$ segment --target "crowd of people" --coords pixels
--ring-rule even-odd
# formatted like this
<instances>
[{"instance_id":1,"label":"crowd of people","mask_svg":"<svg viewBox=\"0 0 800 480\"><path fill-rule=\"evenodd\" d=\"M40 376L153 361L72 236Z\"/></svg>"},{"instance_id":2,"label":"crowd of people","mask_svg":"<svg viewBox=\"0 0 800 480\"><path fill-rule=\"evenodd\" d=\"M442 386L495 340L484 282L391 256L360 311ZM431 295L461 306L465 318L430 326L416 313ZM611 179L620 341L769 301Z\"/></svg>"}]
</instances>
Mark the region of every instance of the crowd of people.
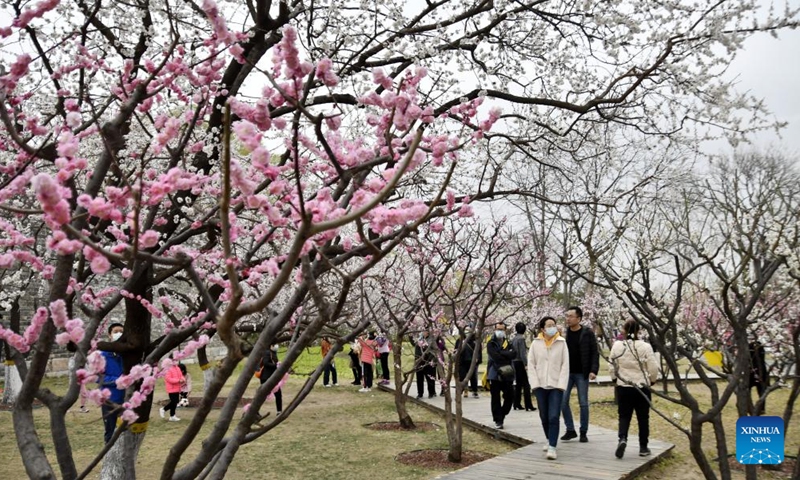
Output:
<instances>
[{"instance_id":1,"label":"crowd of people","mask_svg":"<svg viewBox=\"0 0 800 480\"><path fill-rule=\"evenodd\" d=\"M492 417L497 429L503 429L505 419L512 410L538 411L546 440L544 450L548 459L557 459L557 442L577 439L582 443L588 442L589 414L588 388L599 372L599 352L594 330L582 324L583 311L578 306L566 310L564 325L560 328L555 318L548 316L540 319L529 347L526 336L527 328L523 322L514 325L515 335L510 339L505 323L497 323L485 344L488 359L484 376L484 385L489 390ZM658 365L652 347L638 338L639 325L632 320L625 323L609 354L610 373L617 390L619 425L616 457L623 458L627 445L629 428L635 412L639 428L639 455L650 455L648 444L649 433L650 387L657 379ZM359 392L371 392L378 362L381 385L390 383L389 357L392 342L382 333L371 331L350 344L349 359L355 385L361 386ZM417 398L424 398L426 389L429 398L439 395L445 395L446 384L441 377L447 351L445 340L426 331L410 339L414 349ZM479 398L478 366L483 363L483 343L468 326L455 342L459 380L468 382L462 395ZM169 402L159 409L160 416L170 421L181 421L176 415L176 408L188 405L188 395L191 390L191 378L183 364L176 362L166 372L164 379ZM107 367L98 384L110 391L110 402L121 405L125 392L115 385L123 370L122 358L118 353L102 351ZM278 368L278 345L274 344L265 352L257 375L263 385ZM109 404L102 407L106 442L112 437L120 411ZM338 386L336 363L332 358L324 368L323 387ZM268 398L274 398L277 416L282 413L282 388L286 377L272 389ZM577 392L579 411L578 429L573 419L570 400L573 389ZM109 341L118 341L124 326L113 322L108 328ZM323 336L320 351L324 360L333 348L330 338ZM559 437L562 416L565 428L564 434Z\"/></svg>"},{"instance_id":2,"label":"crowd of people","mask_svg":"<svg viewBox=\"0 0 800 480\"><path fill-rule=\"evenodd\" d=\"M506 324L497 324L487 344L488 362L487 375L490 385L492 414L496 428L502 429L504 420L513 405L517 410L522 408L521 398L525 399L525 410L534 410L530 400L530 391L535 397L546 441L543 447L548 459L557 459L557 442L577 439L582 443L588 443L589 416L588 383L596 379L599 368L599 352L596 335L592 329L582 324L583 313L580 307L569 307L566 312L563 330L559 328L557 320L549 316L540 319L536 335L528 349L525 343L525 324L515 325L516 335L510 342L506 335ZM648 446L649 431L650 387L657 379L658 365L652 347L647 343L637 338L639 327L633 320L623 326L621 337L612 347L609 359L612 379L617 387L619 423L616 457L623 458L626 449L629 426L635 411L639 427L639 455L646 456L650 454ZM570 400L573 389L578 393L579 419L577 430L573 418ZM562 417L565 428L564 434L559 437Z\"/></svg>"}]
</instances>

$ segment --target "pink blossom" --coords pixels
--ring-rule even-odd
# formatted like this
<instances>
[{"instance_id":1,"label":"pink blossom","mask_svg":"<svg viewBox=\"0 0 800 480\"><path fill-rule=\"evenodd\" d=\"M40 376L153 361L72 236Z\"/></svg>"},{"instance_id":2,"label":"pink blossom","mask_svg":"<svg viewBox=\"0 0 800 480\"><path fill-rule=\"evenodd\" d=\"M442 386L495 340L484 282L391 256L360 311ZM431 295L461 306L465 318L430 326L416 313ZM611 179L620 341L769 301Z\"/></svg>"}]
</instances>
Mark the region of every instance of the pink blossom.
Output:
<instances>
[{"instance_id":1,"label":"pink blossom","mask_svg":"<svg viewBox=\"0 0 800 480\"><path fill-rule=\"evenodd\" d=\"M5 254L0 255L0 268L5 269L7 269L12 268L15 262L15 259L13 255L9 253L5 253Z\"/></svg>"},{"instance_id":2,"label":"pink blossom","mask_svg":"<svg viewBox=\"0 0 800 480\"><path fill-rule=\"evenodd\" d=\"M76 156L79 150L79 142L77 137L69 130L65 130L58 136L58 143L57 152L59 156L70 158ZM75 112L72 112L68 115L75 115Z\"/></svg>"},{"instance_id":3,"label":"pink blossom","mask_svg":"<svg viewBox=\"0 0 800 480\"><path fill-rule=\"evenodd\" d=\"M54 323L57 328L64 328L68 318L66 307L65 300L59 299L50 303L50 311L52 319Z\"/></svg>"},{"instance_id":4,"label":"pink blossom","mask_svg":"<svg viewBox=\"0 0 800 480\"><path fill-rule=\"evenodd\" d=\"M120 416L121 420L127 424L129 425L135 423L136 421L139 417L134 411L130 409L126 409Z\"/></svg>"},{"instance_id":5,"label":"pink blossom","mask_svg":"<svg viewBox=\"0 0 800 480\"><path fill-rule=\"evenodd\" d=\"M449 212L453 210L455 203L455 193L450 190L448 190L446 194L446 199L447 211Z\"/></svg>"},{"instance_id":6,"label":"pink blossom","mask_svg":"<svg viewBox=\"0 0 800 480\"><path fill-rule=\"evenodd\" d=\"M436 222L429 225L429 229L433 232L438 233L442 232L444 228L444 226L442 222Z\"/></svg>"},{"instance_id":7,"label":"pink blossom","mask_svg":"<svg viewBox=\"0 0 800 480\"><path fill-rule=\"evenodd\" d=\"M90 267L93 272L98 275L103 275L108 272L111 268L111 264L107 257L103 255L99 255L90 261Z\"/></svg>"},{"instance_id":8,"label":"pink blossom","mask_svg":"<svg viewBox=\"0 0 800 480\"><path fill-rule=\"evenodd\" d=\"M377 68L372 71L373 82L379 85L388 90L392 89L393 85L393 81L390 77L386 76L385 72L381 68Z\"/></svg>"},{"instance_id":9,"label":"pink blossom","mask_svg":"<svg viewBox=\"0 0 800 480\"><path fill-rule=\"evenodd\" d=\"M67 113L65 121L66 125L73 129L79 127L82 121L81 113L74 111Z\"/></svg>"},{"instance_id":10,"label":"pink blossom","mask_svg":"<svg viewBox=\"0 0 800 480\"><path fill-rule=\"evenodd\" d=\"M139 239L140 247L143 248L149 248L153 247L157 245L159 240L159 232L152 230L148 230L140 235Z\"/></svg>"},{"instance_id":11,"label":"pink blossom","mask_svg":"<svg viewBox=\"0 0 800 480\"><path fill-rule=\"evenodd\" d=\"M338 85L339 79L332 70L332 64L331 60L327 58L323 58L318 62L316 72L316 76L327 86L332 87Z\"/></svg>"},{"instance_id":12,"label":"pink blossom","mask_svg":"<svg viewBox=\"0 0 800 480\"><path fill-rule=\"evenodd\" d=\"M99 406L103 404L110 399L111 393L109 389L105 388L100 388L89 390L84 388L83 391L86 398L90 401Z\"/></svg>"}]
</instances>

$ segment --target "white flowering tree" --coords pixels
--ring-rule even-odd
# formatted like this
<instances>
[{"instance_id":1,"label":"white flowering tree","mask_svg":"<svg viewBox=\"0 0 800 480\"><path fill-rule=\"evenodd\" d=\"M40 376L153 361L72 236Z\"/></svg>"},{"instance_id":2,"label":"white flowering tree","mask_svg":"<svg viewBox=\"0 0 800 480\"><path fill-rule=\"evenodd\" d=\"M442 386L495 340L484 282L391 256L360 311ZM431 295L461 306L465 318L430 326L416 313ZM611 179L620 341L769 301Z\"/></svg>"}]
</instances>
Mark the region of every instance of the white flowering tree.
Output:
<instances>
[{"instance_id":1,"label":"white flowering tree","mask_svg":"<svg viewBox=\"0 0 800 480\"><path fill-rule=\"evenodd\" d=\"M503 166L494 154L514 148L532 155L543 144L571 150L595 138L609 121L649 134L674 135L687 121L720 125L735 135L745 130L741 108L755 127L768 124L756 99L736 95L718 76L748 33L790 26L797 12L760 18L750 2L722 2L708 7L661 1L573 2L569 1L381 3L367 9L352 0L311 2L138 0L131 2L2 1L0 69L0 208L4 213L0 266L7 269L27 268L48 291L35 312L21 312L24 331L0 330L23 380L13 412L15 435L29 477L55 477L55 468L44 454L43 434L51 435L58 470L63 478L85 477L103 458L103 478L133 478L138 447L144 439L155 380L174 360L193 354L217 334L227 352L186 431L172 447L163 468L162 478L222 477L241 445L265 435L276 422L258 428L258 408L303 348L340 313L354 282L446 203L447 188L458 205L496 196L498 173ZM64 414L104 367L98 348L122 354L125 374L116 385L128 391L120 409L123 427L89 465L78 467L73 459ZM291 325L302 324L280 369L259 388L245 416L236 415L237 406L265 349ZM56 345L75 344L77 369L64 396L42 389L43 374ZM101 324L120 304L125 309L124 334L118 342L93 342ZM223 385L230 378L234 384L212 432L202 440L198 433ZM197 307L187 311L157 288L181 283L191 290ZM253 345L243 341L236 325L266 313L267 322ZM50 416L50 432L36 430L32 409L34 398L44 403ZM171 312L178 324L154 341L151 325ZM87 392L95 403L108 401L107 389ZM303 316L303 306L314 304L315 317ZM244 361L244 371L232 378L235 367ZM308 393L307 385L286 414ZM191 459L188 447L203 443Z\"/></svg>"},{"instance_id":2,"label":"white flowering tree","mask_svg":"<svg viewBox=\"0 0 800 480\"><path fill-rule=\"evenodd\" d=\"M514 323L526 315L533 300L549 293L533 272L537 254L523 234L516 234L502 221L485 224L450 217L430 224L426 230L407 240L406 245L397 255L398 259L387 267L381 279L380 300L372 316L395 331L395 397L401 423L411 421L404 404L411 382L403 389L406 380L425 360L427 352L435 361L437 383L444 396L445 419L449 444L448 460L460 463L462 455L462 394L467 390L470 376L477 370L478 354L471 356L472 360L463 379L459 376L467 329L475 335L476 345L482 345L484 328L493 329L497 323ZM402 343L406 337L411 337L411 345L423 353L407 371L402 371ZM455 332L457 342L447 342L443 339ZM427 331L430 335L424 339L418 335Z\"/></svg>"},{"instance_id":3,"label":"white flowering tree","mask_svg":"<svg viewBox=\"0 0 800 480\"><path fill-rule=\"evenodd\" d=\"M652 202L643 222L629 217L626 230L619 233L620 242L613 254L601 257L597 265L607 288L622 300L628 314L643 325L655 350L660 354L678 396L660 396L690 410L689 425L674 423L688 436L691 451L706 478L729 478L728 447L720 410L733 401L740 416L759 413L771 392L786 385L793 387L782 412L787 423L798 392L797 378L791 373L797 362L796 282L789 259L798 246L798 195L800 191L800 172L781 154L740 154L730 158L714 159L707 173L664 191L661 198ZM767 372L776 379L754 403L751 396L750 372L756 367L751 351L754 340L774 352ZM686 384L681 359L689 360L689 368L707 388L712 400L710 407L702 406ZM715 469L702 449L703 427L710 423L715 436L718 461ZM722 369L706 362L703 353L709 350L724 352ZM748 478L756 475L755 468L748 468Z\"/></svg>"}]
</instances>

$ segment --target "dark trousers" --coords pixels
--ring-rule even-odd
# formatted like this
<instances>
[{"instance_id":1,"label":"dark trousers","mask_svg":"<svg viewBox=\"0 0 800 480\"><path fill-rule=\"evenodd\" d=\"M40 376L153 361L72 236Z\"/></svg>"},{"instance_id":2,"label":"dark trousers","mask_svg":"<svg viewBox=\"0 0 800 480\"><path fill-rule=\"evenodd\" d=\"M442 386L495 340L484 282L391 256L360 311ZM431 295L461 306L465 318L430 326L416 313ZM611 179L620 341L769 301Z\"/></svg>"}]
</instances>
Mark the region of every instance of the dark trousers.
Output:
<instances>
[{"instance_id":1,"label":"dark trousers","mask_svg":"<svg viewBox=\"0 0 800 480\"><path fill-rule=\"evenodd\" d=\"M108 443L112 437L116 427L117 420L119 416L119 410L115 410L112 406L103 404L101 407L102 416L104 425L104 439L105 443Z\"/></svg>"},{"instance_id":2,"label":"dark trousers","mask_svg":"<svg viewBox=\"0 0 800 480\"><path fill-rule=\"evenodd\" d=\"M502 424L506 415L508 415L512 407L512 400L514 390L512 381L492 380L490 382L491 404L491 409L493 420L497 423ZM501 402L501 392L502 394L502 405Z\"/></svg>"},{"instance_id":3,"label":"dark trousers","mask_svg":"<svg viewBox=\"0 0 800 480\"><path fill-rule=\"evenodd\" d=\"M371 388L373 383L373 365L366 362L362 364L363 368L364 387Z\"/></svg>"},{"instance_id":4,"label":"dark trousers","mask_svg":"<svg viewBox=\"0 0 800 480\"><path fill-rule=\"evenodd\" d=\"M325 367L323 377L323 384L328 386L329 382L330 376L332 376L332 380L334 385L338 383L337 380L337 372L333 360L330 364Z\"/></svg>"},{"instance_id":5,"label":"dark trousers","mask_svg":"<svg viewBox=\"0 0 800 480\"><path fill-rule=\"evenodd\" d=\"M648 444L649 432L649 419L651 392L649 388L643 388L641 392L633 387L625 387L617 386L619 425L619 430L618 435L621 440L627 440L628 433L633 413L636 413L638 423L640 448L646 448Z\"/></svg>"},{"instance_id":6,"label":"dark trousers","mask_svg":"<svg viewBox=\"0 0 800 480\"><path fill-rule=\"evenodd\" d=\"M426 365L426 366L419 368L416 373L417 393L418 398L424 396L424 386L427 382L427 386L429 397L435 396L435 371L432 366Z\"/></svg>"},{"instance_id":7,"label":"dark trousers","mask_svg":"<svg viewBox=\"0 0 800 480\"><path fill-rule=\"evenodd\" d=\"M539 413L545 436L548 441L550 446L555 448L559 439L560 421L560 417L564 392L558 389L551 389L537 388L534 392L537 399Z\"/></svg>"},{"instance_id":8,"label":"dark trousers","mask_svg":"<svg viewBox=\"0 0 800 480\"><path fill-rule=\"evenodd\" d=\"M388 363L389 352L380 353L380 360L382 372L382 378L387 381L390 380L389 364Z\"/></svg>"},{"instance_id":9,"label":"dark trousers","mask_svg":"<svg viewBox=\"0 0 800 480\"><path fill-rule=\"evenodd\" d=\"M516 360L512 363L515 373L514 407L518 409L522 409L522 399L524 395L524 407L527 411L533 409L530 386L525 368L525 364L522 361Z\"/></svg>"},{"instance_id":10,"label":"dark trousers","mask_svg":"<svg viewBox=\"0 0 800 480\"><path fill-rule=\"evenodd\" d=\"M358 357L354 352L349 354L351 361L351 369L354 376L354 380L353 384L357 385L361 383L361 370L359 361Z\"/></svg>"},{"instance_id":11,"label":"dark trousers","mask_svg":"<svg viewBox=\"0 0 800 480\"><path fill-rule=\"evenodd\" d=\"M278 389L274 394L275 402L276 406L276 410L278 413L282 412L282 389Z\"/></svg>"},{"instance_id":12,"label":"dark trousers","mask_svg":"<svg viewBox=\"0 0 800 480\"><path fill-rule=\"evenodd\" d=\"M469 390L474 393L478 393L478 366L476 365L472 375L469 380ZM464 381L468 372L469 368L469 363L466 365L460 365L459 370L459 377L460 381Z\"/></svg>"},{"instance_id":13,"label":"dark trousers","mask_svg":"<svg viewBox=\"0 0 800 480\"><path fill-rule=\"evenodd\" d=\"M169 397L169 403L164 407L164 411L169 410L171 416L175 416L176 408L180 399L180 391L175 393L168 393Z\"/></svg>"},{"instance_id":14,"label":"dark trousers","mask_svg":"<svg viewBox=\"0 0 800 480\"><path fill-rule=\"evenodd\" d=\"M260 383L263 385L270 377L276 370L276 367L269 368L265 367L262 370L262 374L260 378ZM275 401L276 405L276 410L278 413L282 412L282 389L278 389L274 394Z\"/></svg>"}]
</instances>

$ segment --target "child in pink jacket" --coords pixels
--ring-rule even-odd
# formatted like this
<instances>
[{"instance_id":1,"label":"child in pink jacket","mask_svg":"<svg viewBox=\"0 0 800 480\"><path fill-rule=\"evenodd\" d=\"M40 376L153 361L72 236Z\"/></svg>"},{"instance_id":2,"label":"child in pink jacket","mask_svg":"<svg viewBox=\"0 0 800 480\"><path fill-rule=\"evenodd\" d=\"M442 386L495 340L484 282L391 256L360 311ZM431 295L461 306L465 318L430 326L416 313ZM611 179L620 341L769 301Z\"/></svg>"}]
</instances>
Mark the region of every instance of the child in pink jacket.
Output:
<instances>
[{"instance_id":1,"label":"child in pink jacket","mask_svg":"<svg viewBox=\"0 0 800 480\"><path fill-rule=\"evenodd\" d=\"M178 364L175 364L168 369L164 378L165 380L165 387L169 397L169 403L164 407L160 408L159 413L161 418L165 418L165 410L169 408L170 412L169 421L179 421L180 419L175 416L175 411L179 401L181 388L185 383L185 378Z\"/></svg>"}]
</instances>

